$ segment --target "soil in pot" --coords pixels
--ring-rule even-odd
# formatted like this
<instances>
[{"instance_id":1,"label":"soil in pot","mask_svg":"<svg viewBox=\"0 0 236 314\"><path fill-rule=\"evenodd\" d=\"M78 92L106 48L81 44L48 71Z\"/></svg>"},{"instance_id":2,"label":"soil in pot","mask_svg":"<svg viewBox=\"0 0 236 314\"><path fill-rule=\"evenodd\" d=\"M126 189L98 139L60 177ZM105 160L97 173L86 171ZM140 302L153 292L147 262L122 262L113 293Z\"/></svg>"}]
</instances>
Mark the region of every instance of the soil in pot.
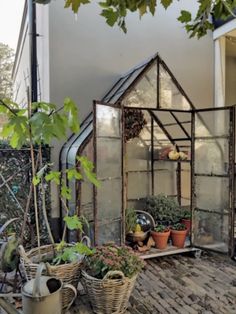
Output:
<instances>
[{"instance_id":1,"label":"soil in pot","mask_svg":"<svg viewBox=\"0 0 236 314\"><path fill-rule=\"evenodd\" d=\"M183 248L184 246L187 233L187 229L185 230L171 230L171 238L173 246L180 248Z\"/></svg>"},{"instance_id":2,"label":"soil in pot","mask_svg":"<svg viewBox=\"0 0 236 314\"><path fill-rule=\"evenodd\" d=\"M152 237L155 242L155 247L158 249L162 250L166 248L167 247L167 243L170 235L170 230L169 230L165 232L158 232L152 231L151 234Z\"/></svg>"}]
</instances>

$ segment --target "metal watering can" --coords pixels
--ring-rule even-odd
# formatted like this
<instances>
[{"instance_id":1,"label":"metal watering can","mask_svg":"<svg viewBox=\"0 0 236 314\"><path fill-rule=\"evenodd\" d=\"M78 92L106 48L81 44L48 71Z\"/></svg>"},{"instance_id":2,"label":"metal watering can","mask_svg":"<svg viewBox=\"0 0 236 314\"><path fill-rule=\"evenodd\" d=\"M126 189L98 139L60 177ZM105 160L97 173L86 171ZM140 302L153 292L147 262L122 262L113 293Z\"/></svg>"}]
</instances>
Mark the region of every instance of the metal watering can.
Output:
<instances>
[{"instance_id":1,"label":"metal watering can","mask_svg":"<svg viewBox=\"0 0 236 314\"><path fill-rule=\"evenodd\" d=\"M66 287L72 289L74 293L74 297L73 299L65 311L69 309L72 304L77 296L77 291L73 285L67 284L63 284L61 280L52 277L46 276L42 276L42 272L45 267L45 264L40 264L37 270L35 279L32 279L25 284L22 289L22 294L23 314L44 314L48 313L53 314L62 314L62 308L61 293L62 287Z\"/></svg>"}]
</instances>

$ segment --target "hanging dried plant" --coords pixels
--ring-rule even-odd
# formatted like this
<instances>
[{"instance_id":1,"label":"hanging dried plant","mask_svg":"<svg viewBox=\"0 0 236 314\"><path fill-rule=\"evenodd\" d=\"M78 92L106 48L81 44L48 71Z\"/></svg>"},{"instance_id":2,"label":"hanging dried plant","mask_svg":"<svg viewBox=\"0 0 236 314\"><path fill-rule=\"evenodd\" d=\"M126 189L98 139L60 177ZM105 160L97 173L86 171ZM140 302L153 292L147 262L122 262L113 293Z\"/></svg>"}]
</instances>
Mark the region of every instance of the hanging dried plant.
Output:
<instances>
[{"instance_id":1,"label":"hanging dried plant","mask_svg":"<svg viewBox=\"0 0 236 314\"><path fill-rule=\"evenodd\" d=\"M139 109L126 109L124 110L125 130L125 142L126 142L131 139L139 136L140 133L144 127L147 123L144 117L144 116L143 112Z\"/></svg>"}]
</instances>

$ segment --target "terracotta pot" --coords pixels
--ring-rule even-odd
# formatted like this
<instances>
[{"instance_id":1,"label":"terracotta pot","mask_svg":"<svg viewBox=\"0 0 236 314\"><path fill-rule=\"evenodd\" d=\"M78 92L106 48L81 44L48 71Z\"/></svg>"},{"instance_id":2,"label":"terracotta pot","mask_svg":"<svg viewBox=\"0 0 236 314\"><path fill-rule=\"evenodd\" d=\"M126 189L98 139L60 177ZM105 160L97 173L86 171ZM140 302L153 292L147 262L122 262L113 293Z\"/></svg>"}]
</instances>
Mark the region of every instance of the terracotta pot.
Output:
<instances>
[{"instance_id":1,"label":"terracotta pot","mask_svg":"<svg viewBox=\"0 0 236 314\"><path fill-rule=\"evenodd\" d=\"M170 230L166 232L159 232L151 231L151 233L152 237L155 242L155 247L161 250L165 249L167 246L168 239L170 235Z\"/></svg>"},{"instance_id":2,"label":"terracotta pot","mask_svg":"<svg viewBox=\"0 0 236 314\"><path fill-rule=\"evenodd\" d=\"M187 233L188 235L191 229L191 220L189 219L183 219L182 218L181 223L185 225L187 229Z\"/></svg>"},{"instance_id":3,"label":"terracotta pot","mask_svg":"<svg viewBox=\"0 0 236 314\"><path fill-rule=\"evenodd\" d=\"M171 230L171 238L173 246L180 248L183 248L184 246L187 233L187 229L185 230Z\"/></svg>"}]
</instances>

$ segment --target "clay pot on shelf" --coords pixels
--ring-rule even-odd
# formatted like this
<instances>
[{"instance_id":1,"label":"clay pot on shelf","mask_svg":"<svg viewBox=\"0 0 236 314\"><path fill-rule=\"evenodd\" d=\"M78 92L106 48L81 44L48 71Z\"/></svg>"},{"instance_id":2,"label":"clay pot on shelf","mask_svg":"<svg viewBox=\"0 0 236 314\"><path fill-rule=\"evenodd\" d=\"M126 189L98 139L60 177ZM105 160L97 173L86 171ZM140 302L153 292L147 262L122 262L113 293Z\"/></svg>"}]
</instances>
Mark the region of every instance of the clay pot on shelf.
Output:
<instances>
[{"instance_id":1,"label":"clay pot on shelf","mask_svg":"<svg viewBox=\"0 0 236 314\"><path fill-rule=\"evenodd\" d=\"M180 248L183 248L184 246L187 234L187 229L185 225L180 223L176 223L178 224L173 225L171 229L171 238L173 246Z\"/></svg>"},{"instance_id":2,"label":"clay pot on shelf","mask_svg":"<svg viewBox=\"0 0 236 314\"><path fill-rule=\"evenodd\" d=\"M184 224L186 226L187 230L187 235L188 235L191 229L191 220L189 219L182 219L181 222L181 224Z\"/></svg>"},{"instance_id":3,"label":"clay pot on shelf","mask_svg":"<svg viewBox=\"0 0 236 314\"><path fill-rule=\"evenodd\" d=\"M168 240L170 235L170 229L163 225L159 225L153 230L155 231L151 231L151 235L153 239L155 242L155 247L158 249L162 250L166 249Z\"/></svg>"}]
</instances>

